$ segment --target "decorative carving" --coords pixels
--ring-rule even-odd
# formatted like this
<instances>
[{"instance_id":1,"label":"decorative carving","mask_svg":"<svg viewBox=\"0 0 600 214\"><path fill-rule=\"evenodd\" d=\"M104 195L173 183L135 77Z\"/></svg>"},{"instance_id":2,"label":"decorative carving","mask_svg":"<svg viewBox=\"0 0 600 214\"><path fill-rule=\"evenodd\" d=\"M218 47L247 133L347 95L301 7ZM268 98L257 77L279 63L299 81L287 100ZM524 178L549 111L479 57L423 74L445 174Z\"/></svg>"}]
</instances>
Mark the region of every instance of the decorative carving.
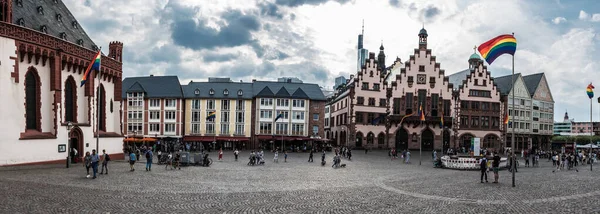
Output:
<instances>
[{"instance_id":1,"label":"decorative carving","mask_svg":"<svg viewBox=\"0 0 600 214\"><path fill-rule=\"evenodd\" d=\"M418 74L417 77L417 84L426 84L426 75L424 74Z\"/></svg>"}]
</instances>

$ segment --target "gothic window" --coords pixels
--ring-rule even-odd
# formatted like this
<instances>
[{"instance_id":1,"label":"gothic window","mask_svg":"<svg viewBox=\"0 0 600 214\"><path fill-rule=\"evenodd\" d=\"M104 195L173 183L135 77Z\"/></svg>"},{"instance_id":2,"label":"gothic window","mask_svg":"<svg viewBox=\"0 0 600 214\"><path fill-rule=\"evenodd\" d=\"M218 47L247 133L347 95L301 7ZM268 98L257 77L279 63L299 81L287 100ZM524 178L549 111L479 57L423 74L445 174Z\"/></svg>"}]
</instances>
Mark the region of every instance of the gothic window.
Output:
<instances>
[{"instance_id":1,"label":"gothic window","mask_svg":"<svg viewBox=\"0 0 600 214\"><path fill-rule=\"evenodd\" d=\"M425 90L419 90L418 93L418 105L420 105L416 108L418 108L422 106L424 109L426 106L426 97L427 91Z\"/></svg>"},{"instance_id":2,"label":"gothic window","mask_svg":"<svg viewBox=\"0 0 600 214\"><path fill-rule=\"evenodd\" d=\"M65 102L64 106L65 112L65 122L77 122L76 114L77 110L76 93L76 84L72 76L68 76L67 80L65 83L65 87L64 91L65 95Z\"/></svg>"},{"instance_id":3,"label":"gothic window","mask_svg":"<svg viewBox=\"0 0 600 214\"><path fill-rule=\"evenodd\" d=\"M367 135L367 144L373 144L374 142L374 134L371 132L370 131Z\"/></svg>"},{"instance_id":4,"label":"gothic window","mask_svg":"<svg viewBox=\"0 0 600 214\"><path fill-rule=\"evenodd\" d=\"M98 118L96 119L100 120L98 122L99 129L103 131L106 131L106 119L105 121L106 115L106 97L105 90L102 83L98 88L97 97L97 109L95 110L99 110Z\"/></svg>"},{"instance_id":5,"label":"gothic window","mask_svg":"<svg viewBox=\"0 0 600 214\"><path fill-rule=\"evenodd\" d=\"M36 130L41 131L40 122L40 115L38 115L38 111L40 107L40 92L39 88L40 86L39 77L36 70L32 68L30 68L25 77L26 104L26 129Z\"/></svg>"},{"instance_id":6,"label":"gothic window","mask_svg":"<svg viewBox=\"0 0 600 214\"><path fill-rule=\"evenodd\" d=\"M385 135L384 133L380 133L378 136L378 144L381 145L385 144Z\"/></svg>"}]
</instances>

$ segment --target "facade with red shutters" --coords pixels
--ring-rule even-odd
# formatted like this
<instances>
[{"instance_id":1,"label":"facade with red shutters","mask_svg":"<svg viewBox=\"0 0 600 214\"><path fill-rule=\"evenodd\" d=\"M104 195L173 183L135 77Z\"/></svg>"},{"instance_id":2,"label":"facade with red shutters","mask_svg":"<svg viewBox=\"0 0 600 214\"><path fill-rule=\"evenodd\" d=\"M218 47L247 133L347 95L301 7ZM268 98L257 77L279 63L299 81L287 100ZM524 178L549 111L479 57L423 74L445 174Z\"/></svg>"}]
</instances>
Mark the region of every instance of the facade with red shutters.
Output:
<instances>
[{"instance_id":1,"label":"facade with red shutters","mask_svg":"<svg viewBox=\"0 0 600 214\"><path fill-rule=\"evenodd\" d=\"M0 148L4 154L0 158L0 165L14 165L55 162L65 163L69 151L75 160L86 152L96 148L96 136L99 136L99 150L104 149L115 158L122 154L122 142L120 110L122 65L121 58L123 43L113 41L109 46L109 56L102 55L100 71L92 71L85 85L80 88L80 82L88 65L99 49L81 27L62 1L0 1L0 8L3 12L0 16L0 67L2 71L0 78L5 84L1 85L0 94L3 98L0 115L3 119L1 131Z\"/></svg>"}]
</instances>

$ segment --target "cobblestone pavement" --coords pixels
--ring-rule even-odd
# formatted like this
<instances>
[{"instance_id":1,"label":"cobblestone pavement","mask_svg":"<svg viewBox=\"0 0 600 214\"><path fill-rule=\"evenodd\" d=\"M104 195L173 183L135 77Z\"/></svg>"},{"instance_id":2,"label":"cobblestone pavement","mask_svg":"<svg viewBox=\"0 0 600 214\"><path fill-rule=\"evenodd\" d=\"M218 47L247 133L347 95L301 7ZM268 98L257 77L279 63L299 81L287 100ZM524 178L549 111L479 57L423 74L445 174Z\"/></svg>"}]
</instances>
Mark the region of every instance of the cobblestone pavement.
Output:
<instances>
[{"instance_id":1,"label":"cobblestone pavement","mask_svg":"<svg viewBox=\"0 0 600 214\"><path fill-rule=\"evenodd\" d=\"M96 179L85 179L85 169L80 165L67 169L57 166L47 166L0 168L0 213L123 213L133 211L152 213L435 213L599 213L600 208L597 204L600 197L600 167L590 172L589 165L579 166L579 172L571 171L552 172L551 162L541 161L540 168L520 168L517 174L517 187L512 189L509 171L500 171L500 184L479 183L479 171L459 171L444 169L433 169L429 154L424 155L423 165L419 166L418 152L413 152L412 164L404 164L397 160L391 161L385 152L371 152L355 151L352 161L342 160L348 167L336 169L331 168L331 153L327 154L328 166L320 166L320 155L315 155L315 162L307 163L308 153L291 153L286 163L280 154L280 163L272 163L272 154L267 154L267 164L263 166L246 166L248 154L245 150L239 161L234 161L231 152L225 152L225 160L217 161L214 153L210 155L215 161L211 167L183 167L179 170L165 170L164 166L154 164L152 172L146 172L142 163L136 164L136 172L129 172L128 164L121 161L110 162L110 175L101 175ZM490 182L494 178L490 172Z\"/></svg>"}]
</instances>

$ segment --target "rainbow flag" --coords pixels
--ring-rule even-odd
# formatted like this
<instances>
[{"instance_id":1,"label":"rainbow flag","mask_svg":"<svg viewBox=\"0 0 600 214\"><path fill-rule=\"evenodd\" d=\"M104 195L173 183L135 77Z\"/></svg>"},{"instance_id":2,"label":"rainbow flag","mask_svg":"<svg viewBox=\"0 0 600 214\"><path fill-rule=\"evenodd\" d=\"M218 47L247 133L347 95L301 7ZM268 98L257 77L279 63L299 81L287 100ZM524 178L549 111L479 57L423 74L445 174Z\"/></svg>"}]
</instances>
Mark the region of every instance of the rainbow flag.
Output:
<instances>
[{"instance_id":1,"label":"rainbow flag","mask_svg":"<svg viewBox=\"0 0 600 214\"><path fill-rule=\"evenodd\" d=\"M403 121L406 117L412 116L416 113L415 112L411 112L413 113L403 116L399 124L401 125Z\"/></svg>"},{"instance_id":2,"label":"rainbow flag","mask_svg":"<svg viewBox=\"0 0 600 214\"><path fill-rule=\"evenodd\" d=\"M440 128L443 128L444 120L443 110L442 112L441 110L441 115L440 119L441 117L440 124Z\"/></svg>"},{"instance_id":3,"label":"rainbow flag","mask_svg":"<svg viewBox=\"0 0 600 214\"><path fill-rule=\"evenodd\" d=\"M101 61L101 50L98 50L98 52L91 61L84 74L82 78L80 87L82 87L87 81L88 80L92 70L100 71Z\"/></svg>"},{"instance_id":4,"label":"rainbow flag","mask_svg":"<svg viewBox=\"0 0 600 214\"><path fill-rule=\"evenodd\" d=\"M586 91L588 96L590 99L594 97L594 94L593 89L595 88L592 84L591 82L587 87Z\"/></svg>"},{"instance_id":5,"label":"rainbow flag","mask_svg":"<svg viewBox=\"0 0 600 214\"><path fill-rule=\"evenodd\" d=\"M505 116L504 120L504 124L508 124L509 123L509 119L508 112Z\"/></svg>"},{"instance_id":6,"label":"rainbow flag","mask_svg":"<svg viewBox=\"0 0 600 214\"><path fill-rule=\"evenodd\" d=\"M421 105L419 110L420 114L420 121L425 121L425 115L422 109L422 105Z\"/></svg>"},{"instance_id":7,"label":"rainbow flag","mask_svg":"<svg viewBox=\"0 0 600 214\"><path fill-rule=\"evenodd\" d=\"M214 112L210 112L206 118L206 120L213 119L216 117L216 112L212 111Z\"/></svg>"},{"instance_id":8,"label":"rainbow flag","mask_svg":"<svg viewBox=\"0 0 600 214\"><path fill-rule=\"evenodd\" d=\"M516 51L517 42L515 37L512 35L505 34L507 35L501 35L490 40L482 44L478 48L478 50L481 54L483 58L485 58L486 62L491 65L494 60L498 57L503 54L509 54L514 56L514 54Z\"/></svg>"}]
</instances>

